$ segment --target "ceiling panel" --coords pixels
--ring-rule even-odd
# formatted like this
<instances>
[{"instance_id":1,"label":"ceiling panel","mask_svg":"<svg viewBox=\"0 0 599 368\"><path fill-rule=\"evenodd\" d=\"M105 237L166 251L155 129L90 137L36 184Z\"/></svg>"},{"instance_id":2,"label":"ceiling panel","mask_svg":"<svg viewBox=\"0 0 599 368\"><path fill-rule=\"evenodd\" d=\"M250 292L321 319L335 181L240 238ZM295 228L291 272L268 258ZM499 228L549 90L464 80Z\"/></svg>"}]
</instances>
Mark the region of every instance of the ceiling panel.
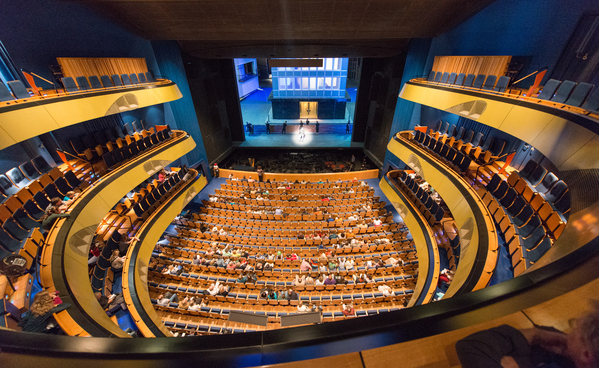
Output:
<instances>
[{"instance_id":1,"label":"ceiling panel","mask_svg":"<svg viewBox=\"0 0 599 368\"><path fill-rule=\"evenodd\" d=\"M243 48L243 52L254 57L268 57L273 53L278 57L283 57L276 45L285 45L285 53L301 58L305 52L330 53L324 48L334 44L334 49L348 55L363 52L385 56L401 53L410 38L434 37L454 27L495 0L242 0L80 0L92 8L147 39L155 40L177 40L186 51L198 57L216 57L233 52L232 47Z\"/></svg>"}]
</instances>

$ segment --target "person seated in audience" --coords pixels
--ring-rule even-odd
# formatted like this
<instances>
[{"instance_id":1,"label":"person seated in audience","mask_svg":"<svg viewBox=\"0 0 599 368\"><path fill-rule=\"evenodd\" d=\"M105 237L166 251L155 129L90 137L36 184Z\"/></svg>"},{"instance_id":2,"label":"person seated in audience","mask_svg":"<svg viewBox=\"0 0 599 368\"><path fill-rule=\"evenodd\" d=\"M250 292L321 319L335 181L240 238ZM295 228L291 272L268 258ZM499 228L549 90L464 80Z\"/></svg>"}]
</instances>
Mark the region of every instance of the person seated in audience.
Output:
<instances>
[{"instance_id":1,"label":"person seated in audience","mask_svg":"<svg viewBox=\"0 0 599 368\"><path fill-rule=\"evenodd\" d=\"M338 264L333 260L335 259L330 259L328 265L329 270L332 272L336 271L338 266Z\"/></svg>"},{"instance_id":2,"label":"person seated in audience","mask_svg":"<svg viewBox=\"0 0 599 368\"><path fill-rule=\"evenodd\" d=\"M50 200L50 204L47 206L45 210L45 214L48 215L48 212L55 206L57 210L58 208L58 212L52 212L55 213L62 213L66 208L67 207L63 205L63 201L59 198L55 197Z\"/></svg>"},{"instance_id":3,"label":"person seated in audience","mask_svg":"<svg viewBox=\"0 0 599 368\"><path fill-rule=\"evenodd\" d=\"M175 268L174 267L173 265L169 265L169 266L164 268L162 272L162 274L170 274L171 270Z\"/></svg>"},{"instance_id":4,"label":"person seated in audience","mask_svg":"<svg viewBox=\"0 0 599 368\"><path fill-rule=\"evenodd\" d=\"M244 271L236 281L237 283L241 283L245 284L248 280L248 277L246 273Z\"/></svg>"},{"instance_id":5,"label":"person seated in audience","mask_svg":"<svg viewBox=\"0 0 599 368\"><path fill-rule=\"evenodd\" d=\"M119 250L121 254L126 254L127 251L130 245L133 241L140 241L140 238L136 237L137 236L129 237L127 233L126 232L121 235L121 239L119 242Z\"/></svg>"},{"instance_id":6,"label":"person seated in audience","mask_svg":"<svg viewBox=\"0 0 599 368\"><path fill-rule=\"evenodd\" d=\"M324 285L336 285L336 280L334 278L332 273L328 275L328 276L324 281Z\"/></svg>"},{"instance_id":7,"label":"person seated in audience","mask_svg":"<svg viewBox=\"0 0 599 368\"><path fill-rule=\"evenodd\" d=\"M229 291L229 286L223 284L219 286L218 295L226 297L228 295Z\"/></svg>"},{"instance_id":8,"label":"person seated in audience","mask_svg":"<svg viewBox=\"0 0 599 368\"><path fill-rule=\"evenodd\" d=\"M168 176L164 168L159 172L158 176L158 180L161 184L162 183L166 180Z\"/></svg>"},{"instance_id":9,"label":"person seated in audience","mask_svg":"<svg viewBox=\"0 0 599 368\"><path fill-rule=\"evenodd\" d=\"M216 283L212 283L207 290L204 291L204 294L214 296L218 294L220 290L220 283L218 280Z\"/></svg>"},{"instance_id":10,"label":"person seated in audience","mask_svg":"<svg viewBox=\"0 0 599 368\"><path fill-rule=\"evenodd\" d=\"M318 271L321 273L325 273L328 272L328 269L326 265L326 261L322 261L322 262L319 267Z\"/></svg>"},{"instance_id":11,"label":"person seated in audience","mask_svg":"<svg viewBox=\"0 0 599 368\"><path fill-rule=\"evenodd\" d=\"M208 199L209 202L214 203L218 201L218 198L214 195L210 194Z\"/></svg>"},{"instance_id":12,"label":"person seated in audience","mask_svg":"<svg viewBox=\"0 0 599 368\"><path fill-rule=\"evenodd\" d=\"M342 275L338 274L335 277L336 285L343 285L347 284L347 280Z\"/></svg>"},{"instance_id":13,"label":"person seated in audience","mask_svg":"<svg viewBox=\"0 0 599 368\"><path fill-rule=\"evenodd\" d=\"M373 218L373 226L381 226L382 222L379 218L375 218L374 220Z\"/></svg>"},{"instance_id":14,"label":"person seated in audience","mask_svg":"<svg viewBox=\"0 0 599 368\"><path fill-rule=\"evenodd\" d=\"M229 270L235 270L237 265L237 262L229 260L228 261L228 262L226 266L226 269Z\"/></svg>"},{"instance_id":15,"label":"person seated in audience","mask_svg":"<svg viewBox=\"0 0 599 368\"><path fill-rule=\"evenodd\" d=\"M274 289L270 289L268 294L267 299L272 300L278 300L278 294L276 290Z\"/></svg>"},{"instance_id":16,"label":"person seated in audience","mask_svg":"<svg viewBox=\"0 0 599 368\"><path fill-rule=\"evenodd\" d=\"M24 332L51 333L60 333L60 329L57 329L57 324L53 319L53 314L66 309L71 306L69 303L64 303L57 297L58 291L52 292L45 290L39 292L35 295L34 300L28 311L24 315L18 324Z\"/></svg>"},{"instance_id":17,"label":"person seated in audience","mask_svg":"<svg viewBox=\"0 0 599 368\"><path fill-rule=\"evenodd\" d=\"M192 264L197 265L201 265L202 261L202 260L199 254L198 254L194 256L192 260Z\"/></svg>"},{"instance_id":18,"label":"person seated in audience","mask_svg":"<svg viewBox=\"0 0 599 368\"><path fill-rule=\"evenodd\" d=\"M307 277L306 275L305 282L305 286L313 286L315 283L314 278L309 275Z\"/></svg>"},{"instance_id":19,"label":"person seated in audience","mask_svg":"<svg viewBox=\"0 0 599 368\"><path fill-rule=\"evenodd\" d=\"M219 232L218 226L215 225L212 229L211 232L215 234L218 234Z\"/></svg>"},{"instance_id":20,"label":"person seated in audience","mask_svg":"<svg viewBox=\"0 0 599 368\"><path fill-rule=\"evenodd\" d=\"M274 263L270 262L266 262L263 267L263 270L266 271L271 271L274 267Z\"/></svg>"},{"instance_id":21,"label":"person seated in audience","mask_svg":"<svg viewBox=\"0 0 599 368\"><path fill-rule=\"evenodd\" d=\"M190 299L189 297L185 297L181 302L179 302L178 308L180 309L187 310L189 308L190 304Z\"/></svg>"},{"instance_id":22,"label":"person seated in audience","mask_svg":"<svg viewBox=\"0 0 599 368\"><path fill-rule=\"evenodd\" d=\"M382 296L388 297L386 296L391 296L393 295L393 291L390 286L386 285L381 285L378 287L378 291L384 295Z\"/></svg>"},{"instance_id":23,"label":"person seated in audience","mask_svg":"<svg viewBox=\"0 0 599 368\"><path fill-rule=\"evenodd\" d=\"M299 296L297 292L291 288L289 288L286 294L287 301L288 300L299 300Z\"/></svg>"},{"instance_id":24,"label":"person seated in audience","mask_svg":"<svg viewBox=\"0 0 599 368\"><path fill-rule=\"evenodd\" d=\"M342 304L342 312L345 317L355 317L356 315L356 313L352 303L347 303L349 304Z\"/></svg>"},{"instance_id":25,"label":"person seated in audience","mask_svg":"<svg viewBox=\"0 0 599 368\"><path fill-rule=\"evenodd\" d=\"M123 266L126 259L126 255L120 256L119 251L118 249L115 249L112 254L110 259L111 267L115 270L121 270Z\"/></svg>"},{"instance_id":26,"label":"person seated in audience","mask_svg":"<svg viewBox=\"0 0 599 368\"><path fill-rule=\"evenodd\" d=\"M355 262L353 258L351 258L346 259L344 263L345 263L345 269L348 271L353 270L355 265Z\"/></svg>"},{"instance_id":27,"label":"person seated in audience","mask_svg":"<svg viewBox=\"0 0 599 368\"><path fill-rule=\"evenodd\" d=\"M88 266L91 266L95 264L100 256L101 252L100 245L99 247L99 242L94 242L91 247L88 256Z\"/></svg>"},{"instance_id":28,"label":"person seated in audience","mask_svg":"<svg viewBox=\"0 0 599 368\"><path fill-rule=\"evenodd\" d=\"M296 274L296 276L292 283L293 285L298 286L305 286L305 275L300 276Z\"/></svg>"},{"instance_id":29,"label":"person seated in audience","mask_svg":"<svg viewBox=\"0 0 599 368\"><path fill-rule=\"evenodd\" d=\"M374 283L375 281L374 282L374 278L373 276L366 273L365 275L364 273L364 278L367 284L368 283Z\"/></svg>"},{"instance_id":30,"label":"person seated in audience","mask_svg":"<svg viewBox=\"0 0 599 368\"><path fill-rule=\"evenodd\" d=\"M323 285L324 285L324 280L325 282L323 275L321 275L323 274L319 275L318 279L315 280L315 284L316 286Z\"/></svg>"},{"instance_id":31,"label":"person seated in audience","mask_svg":"<svg viewBox=\"0 0 599 368\"><path fill-rule=\"evenodd\" d=\"M170 298L167 298L165 295L161 294L157 297L157 305L164 306L168 306L170 302ZM101 293L97 292L99 293L95 293L97 298L98 298L102 297ZM99 301L101 300L99 299L98 299ZM101 304L103 303L101 302L100 302Z\"/></svg>"},{"instance_id":32,"label":"person seated in audience","mask_svg":"<svg viewBox=\"0 0 599 368\"><path fill-rule=\"evenodd\" d=\"M68 207L79 195L80 194L73 191L68 191L63 199L63 201L62 205L66 207Z\"/></svg>"},{"instance_id":33,"label":"person seated in audience","mask_svg":"<svg viewBox=\"0 0 599 368\"><path fill-rule=\"evenodd\" d=\"M311 308L306 304L303 303L305 302L300 302L297 308L298 312L301 313L306 313L311 311Z\"/></svg>"},{"instance_id":34,"label":"person seated in audience","mask_svg":"<svg viewBox=\"0 0 599 368\"><path fill-rule=\"evenodd\" d=\"M305 271L309 271L313 268L312 267L309 262L305 259L303 259L300 266L300 271L305 272Z\"/></svg>"},{"instance_id":35,"label":"person seated in audience","mask_svg":"<svg viewBox=\"0 0 599 368\"><path fill-rule=\"evenodd\" d=\"M52 228L55 223L59 218L70 217L70 214L65 213L61 213L59 207L54 206L47 210L45 216L44 214L40 220L41 222L41 229L48 231Z\"/></svg>"},{"instance_id":36,"label":"person seated in audience","mask_svg":"<svg viewBox=\"0 0 599 368\"><path fill-rule=\"evenodd\" d=\"M398 265L404 265L404 261L400 258L401 259L397 259L393 257L390 257L385 260L386 265L392 265L390 266L394 267Z\"/></svg>"}]
</instances>

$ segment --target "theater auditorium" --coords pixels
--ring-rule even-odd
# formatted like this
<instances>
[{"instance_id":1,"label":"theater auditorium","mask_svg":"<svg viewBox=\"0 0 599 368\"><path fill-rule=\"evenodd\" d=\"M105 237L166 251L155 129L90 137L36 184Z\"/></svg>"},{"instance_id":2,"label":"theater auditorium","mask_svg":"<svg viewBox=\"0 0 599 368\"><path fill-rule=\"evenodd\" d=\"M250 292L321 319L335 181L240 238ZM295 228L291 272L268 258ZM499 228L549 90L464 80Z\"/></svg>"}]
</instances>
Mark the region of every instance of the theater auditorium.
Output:
<instances>
[{"instance_id":1,"label":"theater auditorium","mask_svg":"<svg viewBox=\"0 0 599 368\"><path fill-rule=\"evenodd\" d=\"M593 309L599 266L599 3L588 0L481 0L256 1L9 0L3 3L0 39L0 365L8 367L119 366L298 367L470 367L463 354L469 335L504 325L523 330L545 325L574 336L583 328L573 322ZM513 349L528 349L536 340L519 339Z\"/></svg>"}]
</instances>

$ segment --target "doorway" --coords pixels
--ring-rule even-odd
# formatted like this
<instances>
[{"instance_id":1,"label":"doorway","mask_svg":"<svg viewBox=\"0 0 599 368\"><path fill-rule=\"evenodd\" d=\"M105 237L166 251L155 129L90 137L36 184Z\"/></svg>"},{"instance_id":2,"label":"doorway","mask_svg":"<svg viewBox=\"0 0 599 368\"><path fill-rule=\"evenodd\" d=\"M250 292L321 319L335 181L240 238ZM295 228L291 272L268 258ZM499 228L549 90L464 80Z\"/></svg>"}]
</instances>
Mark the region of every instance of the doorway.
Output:
<instances>
[{"instance_id":1,"label":"doorway","mask_svg":"<svg viewBox=\"0 0 599 368\"><path fill-rule=\"evenodd\" d=\"M300 104L300 119L305 118L317 118L318 116L318 102L301 101Z\"/></svg>"}]
</instances>

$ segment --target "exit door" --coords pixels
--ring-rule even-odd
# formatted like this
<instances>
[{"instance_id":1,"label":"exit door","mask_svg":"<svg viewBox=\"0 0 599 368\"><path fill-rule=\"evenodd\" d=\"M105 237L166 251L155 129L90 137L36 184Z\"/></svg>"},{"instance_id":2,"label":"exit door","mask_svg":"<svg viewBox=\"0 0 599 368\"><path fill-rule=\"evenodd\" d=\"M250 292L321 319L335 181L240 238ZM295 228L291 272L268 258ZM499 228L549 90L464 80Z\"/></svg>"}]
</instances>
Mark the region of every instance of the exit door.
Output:
<instances>
[{"instance_id":1,"label":"exit door","mask_svg":"<svg viewBox=\"0 0 599 368\"><path fill-rule=\"evenodd\" d=\"M300 118L317 118L318 116L318 102L309 102L305 101L307 102L300 102Z\"/></svg>"}]
</instances>

